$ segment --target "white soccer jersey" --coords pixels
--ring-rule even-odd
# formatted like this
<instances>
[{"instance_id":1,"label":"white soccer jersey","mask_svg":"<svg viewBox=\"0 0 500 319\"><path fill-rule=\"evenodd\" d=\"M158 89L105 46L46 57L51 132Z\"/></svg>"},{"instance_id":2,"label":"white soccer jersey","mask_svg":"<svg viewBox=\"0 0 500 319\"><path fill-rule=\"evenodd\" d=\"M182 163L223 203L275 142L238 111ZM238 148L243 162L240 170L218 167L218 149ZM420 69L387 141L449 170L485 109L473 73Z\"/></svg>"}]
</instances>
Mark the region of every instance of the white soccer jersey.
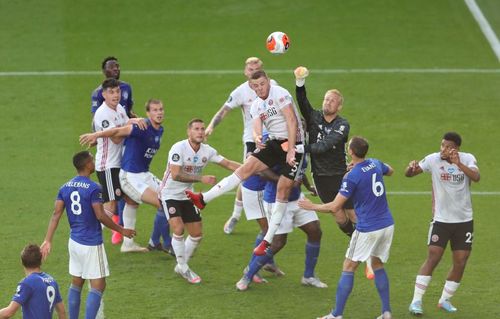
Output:
<instances>
[{"instance_id":1,"label":"white soccer jersey","mask_svg":"<svg viewBox=\"0 0 500 319\"><path fill-rule=\"evenodd\" d=\"M95 159L96 161L96 171L103 171L112 168L120 168L121 165L122 149L123 142L116 145L110 138L97 138L97 151ZM117 106L115 111L104 103L96 110L93 121L94 123L95 131L102 131L116 127L120 127L125 125L129 119L124 108L119 103Z\"/></svg>"},{"instance_id":2,"label":"white soccer jersey","mask_svg":"<svg viewBox=\"0 0 500 319\"><path fill-rule=\"evenodd\" d=\"M303 140L303 129L297 109L289 92L285 89L279 86L271 85L270 91L268 97L264 100L257 97L251 107L251 115L253 119L259 117L262 121L271 139L287 139L288 137L287 122L281 111L282 108L290 104L292 105L293 111L296 117L298 127L296 141L301 143Z\"/></svg>"},{"instance_id":3,"label":"white soccer jersey","mask_svg":"<svg viewBox=\"0 0 500 319\"><path fill-rule=\"evenodd\" d=\"M466 222L472 220L473 216L471 201L470 185L471 181L456 165L441 159L439 152L428 155L418 163L424 172L430 172L432 176L433 200L433 212L435 221L450 223L455 223ZM475 158L472 154L468 153L459 152L460 161L467 167L478 169L477 162Z\"/></svg>"},{"instance_id":4,"label":"white soccer jersey","mask_svg":"<svg viewBox=\"0 0 500 319\"><path fill-rule=\"evenodd\" d=\"M239 107L241 107L244 128L242 137L243 143L250 142L254 142L253 136L253 132L252 118L250 113L250 109L252 104L257 97L256 93L250 86L248 81L246 81L233 90L225 104L232 109ZM274 80L270 80L272 85L278 85Z\"/></svg>"},{"instance_id":5,"label":"white soccer jersey","mask_svg":"<svg viewBox=\"0 0 500 319\"><path fill-rule=\"evenodd\" d=\"M202 143L199 150L195 152L187 139L173 145L169 153L167 167L161 184L159 193L162 200L174 199L175 200L188 200L184 192L187 189L193 190L193 183L180 182L172 179L170 167L174 165L181 166L181 171L189 175L201 176L203 168L210 162L219 163L224 159L215 149L208 145Z\"/></svg>"}]
</instances>

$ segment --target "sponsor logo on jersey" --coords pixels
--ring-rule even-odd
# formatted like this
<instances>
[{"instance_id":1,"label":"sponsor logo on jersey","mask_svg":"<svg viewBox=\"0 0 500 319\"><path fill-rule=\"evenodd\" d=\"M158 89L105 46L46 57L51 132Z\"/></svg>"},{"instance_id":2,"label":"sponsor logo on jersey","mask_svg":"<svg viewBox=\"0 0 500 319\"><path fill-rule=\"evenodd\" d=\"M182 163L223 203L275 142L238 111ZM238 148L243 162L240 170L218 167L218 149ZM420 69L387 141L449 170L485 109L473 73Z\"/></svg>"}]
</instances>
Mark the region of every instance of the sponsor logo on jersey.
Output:
<instances>
[{"instance_id":1,"label":"sponsor logo on jersey","mask_svg":"<svg viewBox=\"0 0 500 319\"><path fill-rule=\"evenodd\" d=\"M172 161L177 162L180 160L180 155L176 153L172 155Z\"/></svg>"},{"instance_id":2,"label":"sponsor logo on jersey","mask_svg":"<svg viewBox=\"0 0 500 319\"><path fill-rule=\"evenodd\" d=\"M103 120L101 125L104 129L105 128L109 127L109 122L107 120Z\"/></svg>"}]
</instances>

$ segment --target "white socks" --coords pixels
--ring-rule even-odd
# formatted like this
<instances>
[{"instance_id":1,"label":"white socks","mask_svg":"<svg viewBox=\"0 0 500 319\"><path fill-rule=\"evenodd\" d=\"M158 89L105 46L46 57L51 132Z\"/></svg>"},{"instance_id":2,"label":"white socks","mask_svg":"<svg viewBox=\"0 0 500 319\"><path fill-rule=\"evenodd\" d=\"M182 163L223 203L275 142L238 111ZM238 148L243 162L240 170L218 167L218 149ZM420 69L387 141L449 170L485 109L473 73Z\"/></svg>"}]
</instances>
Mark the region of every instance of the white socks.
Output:
<instances>
[{"instance_id":1,"label":"white socks","mask_svg":"<svg viewBox=\"0 0 500 319\"><path fill-rule=\"evenodd\" d=\"M239 220L241 216L243 208L243 202L237 199L235 199L232 216L231 217L236 219Z\"/></svg>"},{"instance_id":2,"label":"white socks","mask_svg":"<svg viewBox=\"0 0 500 319\"><path fill-rule=\"evenodd\" d=\"M431 280L432 276L427 276L417 275L415 284L414 295L412 302L413 303L416 301L422 301L422 298Z\"/></svg>"},{"instance_id":3,"label":"white socks","mask_svg":"<svg viewBox=\"0 0 500 319\"><path fill-rule=\"evenodd\" d=\"M123 212L123 227L129 229L135 229L137 207L134 207L126 203ZM131 245L134 243L134 239L128 238L124 236L123 239L123 245Z\"/></svg>"},{"instance_id":4,"label":"white socks","mask_svg":"<svg viewBox=\"0 0 500 319\"><path fill-rule=\"evenodd\" d=\"M458 288L460 284L459 282L450 281L446 280L442 293L440 300L439 298L439 303L441 303L445 301L445 300L449 300L454 294Z\"/></svg>"},{"instance_id":5,"label":"white socks","mask_svg":"<svg viewBox=\"0 0 500 319\"><path fill-rule=\"evenodd\" d=\"M187 263L185 257L185 243L183 235L179 236L175 234L173 234L172 239L172 247L175 253L176 257L177 263L181 269L182 272L185 272L188 268Z\"/></svg>"},{"instance_id":6,"label":"white socks","mask_svg":"<svg viewBox=\"0 0 500 319\"><path fill-rule=\"evenodd\" d=\"M201 236L199 237L194 237L188 236L185 241L185 257L184 257L186 265L188 263L194 252L198 246L202 238Z\"/></svg>"},{"instance_id":7,"label":"white socks","mask_svg":"<svg viewBox=\"0 0 500 319\"><path fill-rule=\"evenodd\" d=\"M204 193L203 194L203 199L206 204L215 198L233 189L238 185L241 183L241 179L234 173L222 179L219 183L214 186L208 191Z\"/></svg>"},{"instance_id":8,"label":"white socks","mask_svg":"<svg viewBox=\"0 0 500 319\"><path fill-rule=\"evenodd\" d=\"M266 242L271 243L277 230L280 225L287 207L288 202L282 202L276 201L273 206L273 211L272 209L271 217L268 224L268 230L264 238Z\"/></svg>"}]
</instances>

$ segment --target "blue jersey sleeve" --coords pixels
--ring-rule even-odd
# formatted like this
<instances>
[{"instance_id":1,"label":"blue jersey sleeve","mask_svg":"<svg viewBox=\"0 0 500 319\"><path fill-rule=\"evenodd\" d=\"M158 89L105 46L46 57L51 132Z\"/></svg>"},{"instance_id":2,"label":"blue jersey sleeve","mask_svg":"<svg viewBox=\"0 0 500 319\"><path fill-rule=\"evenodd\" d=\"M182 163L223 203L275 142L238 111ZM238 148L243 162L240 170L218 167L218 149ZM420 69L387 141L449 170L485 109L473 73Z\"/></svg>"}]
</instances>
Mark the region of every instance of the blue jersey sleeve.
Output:
<instances>
[{"instance_id":1,"label":"blue jersey sleeve","mask_svg":"<svg viewBox=\"0 0 500 319\"><path fill-rule=\"evenodd\" d=\"M54 281L53 285L54 283L56 293L54 301L54 305L58 304L58 303L62 302L62 298L60 292L59 287L57 283L57 282Z\"/></svg>"},{"instance_id":2,"label":"blue jersey sleeve","mask_svg":"<svg viewBox=\"0 0 500 319\"><path fill-rule=\"evenodd\" d=\"M351 171L350 173L345 175L342 181L341 187L340 188L339 193L348 198L350 198L353 194L355 190L357 185L356 181L352 178L354 176L349 176L353 173Z\"/></svg>"},{"instance_id":3,"label":"blue jersey sleeve","mask_svg":"<svg viewBox=\"0 0 500 319\"><path fill-rule=\"evenodd\" d=\"M64 201L62 191L62 189L60 189L58 193L56 198L57 200L61 200Z\"/></svg>"},{"instance_id":4,"label":"blue jersey sleeve","mask_svg":"<svg viewBox=\"0 0 500 319\"><path fill-rule=\"evenodd\" d=\"M23 282L21 282L17 287L16 292L11 300L23 305L28 301L31 296L33 292L32 288L30 286Z\"/></svg>"},{"instance_id":5,"label":"blue jersey sleeve","mask_svg":"<svg viewBox=\"0 0 500 319\"><path fill-rule=\"evenodd\" d=\"M97 88L97 89L93 91L91 98L91 112L93 113L97 112L96 111L103 102L104 100L101 93L102 92L100 88Z\"/></svg>"},{"instance_id":6,"label":"blue jersey sleeve","mask_svg":"<svg viewBox=\"0 0 500 319\"><path fill-rule=\"evenodd\" d=\"M91 202L92 204L97 203L103 203L102 192L100 188L101 187L97 187L92 191L91 196Z\"/></svg>"},{"instance_id":7,"label":"blue jersey sleeve","mask_svg":"<svg viewBox=\"0 0 500 319\"><path fill-rule=\"evenodd\" d=\"M147 135L147 130L141 130L138 126L137 124L133 124L133 127L131 132L129 136L130 137L139 137L145 135Z\"/></svg>"}]
</instances>

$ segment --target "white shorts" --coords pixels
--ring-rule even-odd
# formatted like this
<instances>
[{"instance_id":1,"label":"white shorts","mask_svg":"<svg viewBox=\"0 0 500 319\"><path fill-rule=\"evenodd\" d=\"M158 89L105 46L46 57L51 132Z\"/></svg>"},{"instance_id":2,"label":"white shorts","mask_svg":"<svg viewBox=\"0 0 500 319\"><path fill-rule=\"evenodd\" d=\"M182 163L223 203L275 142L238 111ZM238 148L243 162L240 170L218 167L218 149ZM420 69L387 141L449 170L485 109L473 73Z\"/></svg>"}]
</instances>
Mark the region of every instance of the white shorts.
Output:
<instances>
[{"instance_id":1,"label":"white shorts","mask_svg":"<svg viewBox=\"0 0 500 319\"><path fill-rule=\"evenodd\" d=\"M93 246L81 245L70 238L68 243L69 257L69 271L70 275L84 279L100 279L109 276L109 267L104 247L104 244Z\"/></svg>"},{"instance_id":2,"label":"white shorts","mask_svg":"<svg viewBox=\"0 0 500 319\"><path fill-rule=\"evenodd\" d=\"M243 207L247 220L254 220L264 218L266 218L266 214L265 203L263 200L263 191L254 191L249 189L242 186L241 188L242 196Z\"/></svg>"},{"instance_id":3,"label":"white shorts","mask_svg":"<svg viewBox=\"0 0 500 319\"><path fill-rule=\"evenodd\" d=\"M294 227L300 227L309 223L319 220L316 212L300 208L298 205L298 201L294 201L287 204L287 208L280 225L277 230L275 234L287 234L292 232ZM270 220L272 209L275 203L267 203L268 220ZM301 198L304 196L301 194Z\"/></svg>"},{"instance_id":4,"label":"white shorts","mask_svg":"<svg viewBox=\"0 0 500 319\"><path fill-rule=\"evenodd\" d=\"M394 230L394 225L392 225L382 229L370 232L359 232L356 229L352 235L350 243L346 253L345 257L356 262L365 262L372 256L377 257L384 263L388 261Z\"/></svg>"},{"instance_id":5,"label":"white shorts","mask_svg":"<svg viewBox=\"0 0 500 319\"><path fill-rule=\"evenodd\" d=\"M138 204L142 203L141 197L144 192L148 187L152 189L157 192L159 188L160 184L159 179L155 177L152 173L148 172L138 173L132 173L122 170L121 169L119 175L121 188L125 194Z\"/></svg>"}]
</instances>

